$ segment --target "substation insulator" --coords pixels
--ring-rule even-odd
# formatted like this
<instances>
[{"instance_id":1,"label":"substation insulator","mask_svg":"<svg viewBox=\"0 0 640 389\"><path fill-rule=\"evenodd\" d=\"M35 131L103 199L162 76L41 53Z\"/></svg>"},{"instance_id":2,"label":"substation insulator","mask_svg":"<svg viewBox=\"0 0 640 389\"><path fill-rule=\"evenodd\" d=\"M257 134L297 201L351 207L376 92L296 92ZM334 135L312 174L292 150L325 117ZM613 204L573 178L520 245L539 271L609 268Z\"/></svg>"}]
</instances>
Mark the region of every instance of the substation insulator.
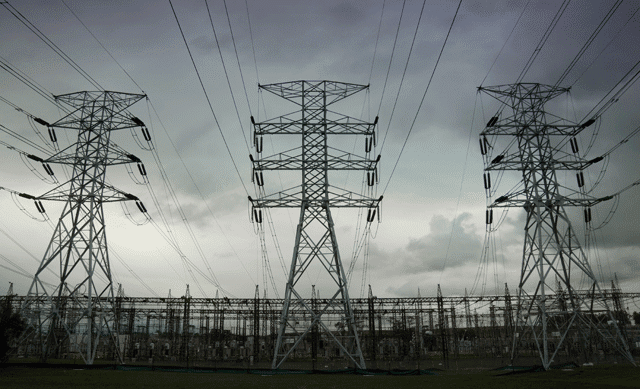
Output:
<instances>
[{"instance_id":1,"label":"substation insulator","mask_svg":"<svg viewBox=\"0 0 640 389\"><path fill-rule=\"evenodd\" d=\"M483 175L484 182L484 186L487 190L491 188L491 180L490 173L488 172Z\"/></svg>"},{"instance_id":2,"label":"substation insulator","mask_svg":"<svg viewBox=\"0 0 640 389\"><path fill-rule=\"evenodd\" d=\"M147 213L147 210L143 203L140 201L136 201L136 205L141 212L143 213Z\"/></svg>"},{"instance_id":3,"label":"substation insulator","mask_svg":"<svg viewBox=\"0 0 640 389\"><path fill-rule=\"evenodd\" d=\"M143 163L138 163L137 166L139 171L142 176L146 176L147 174L146 168L145 167Z\"/></svg>"},{"instance_id":4,"label":"substation insulator","mask_svg":"<svg viewBox=\"0 0 640 389\"><path fill-rule=\"evenodd\" d=\"M57 137L55 131L52 127L48 127L48 133L50 138L53 143L57 143Z\"/></svg>"},{"instance_id":5,"label":"substation insulator","mask_svg":"<svg viewBox=\"0 0 640 389\"><path fill-rule=\"evenodd\" d=\"M490 210L486 210L486 223L487 225L491 225L493 222L493 209L488 209Z\"/></svg>"},{"instance_id":6,"label":"substation insulator","mask_svg":"<svg viewBox=\"0 0 640 389\"><path fill-rule=\"evenodd\" d=\"M483 137L479 139L481 155L486 155L488 151L489 145L489 143L485 135Z\"/></svg>"},{"instance_id":7,"label":"substation insulator","mask_svg":"<svg viewBox=\"0 0 640 389\"><path fill-rule=\"evenodd\" d=\"M34 201L37 211L43 214L45 213L45 211L44 206L40 200L36 200Z\"/></svg>"},{"instance_id":8,"label":"substation insulator","mask_svg":"<svg viewBox=\"0 0 640 389\"><path fill-rule=\"evenodd\" d=\"M261 187L265 185L264 184L263 172L259 171L261 172L256 172L254 173L255 179L256 184Z\"/></svg>"},{"instance_id":9,"label":"substation insulator","mask_svg":"<svg viewBox=\"0 0 640 389\"><path fill-rule=\"evenodd\" d=\"M595 123L596 119L594 118L587 120L586 122L581 125L582 130L583 129L586 128L590 126L594 123Z\"/></svg>"},{"instance_id":10,"label":"substation insulator","mask_svg":"<svg viewBox=\"0 0 640 389\"><path fill-rule=\"evenodd\" d=\"M581 188L583 187L585 183L584 178L583 172L580 172L576 174L577 179L578 187Z\"/></svg>"},{"instance_id":11,"label":"substation insulator","mask_svg":"<svg viewBox=\"0 0 640 389\"><path fill-rule=\"evenodd\" d=\"M375 185L377 174L376 176L376 171L374 170L375 171L367 172L367 182L368 186L374 186L374 183Z\"/></svg>"},{"instance_id":12,"label":"substation insulator","mask_svg":"<svg viewBox=\"0 0 640 389\"><path fill-rule=\"evenodd\" d=\"M147 128L146 127L142 127L141 129L143 136L145 140L145 141L149 142L151 141L151 137L149 132Z\"/></svg>"},{"instance_id":13,"label":"substation insulator","mask_svg":"<svg viewBox=\"0 0 640 389\"><path fill-rule=\"evenodd\" d=\"M574 137L573 136L570 140L570 144L572 152L575 154L576 154L579 152L579 148L578 146L577 139Z\"/></svg>"},{"instance_id":14,"label":"substation insulator","mask_svg":"<svg viewBox=\"0 0 640 389\"><path fill-rule=\"evenodd\" d=\"M51 167L48 163L44 163L42 164L45 171L48 175L53 176L54 174L54 173Z\"/></svg>"},{"instance_id":15,"label":"substation insulator","mask_svg":"<svg viewBox=\"0 0 640 389\"><path fill-rule=\"evenodd\" d=\"M262 211L263 210L254 208L253 211L253 220L251 221L255 221L257 223L261 224L262 222Z\"/></svg>"},{"instance_id":16,"label":"substation insulator","mask_svg":"<svg viewBox=\"0 0 640 389\"><path fill-rule=\"evenodd\" d=\"M499 163L503 160L505 156L502 154L494 158L491 162L491 164L495 164Z\"/></svg>"},{"instance_id":17,"label":"substation insulator","mask_svg":"<svg viewBox=\"0 0 640 389\"><path fill-rule=\"evenodd\" d=\"M372 222L375 220L376 213L376 209L374 208L368 210L367 218L367 222L371 223Z\"/></svg>"},{"instance_id":18,"label":"substation insulator","mask_svg":"<svg viewBox=\"0 0 640 389\"><path fill-rule=\"evenodd\" d=\"M40 118L34 117L33 120L38 123L44 126L49 127L49 123Z\"/></svg>"},{"instance_id":19,"label":"substation insulator","mask_svg":"<svg viewBox=\"0 0 640 389\"><path fill-rule=\"evenodd\" d=\"M374 140L373 137L368 137L370 138L365 138L365 152L367 153L371 152Z\"/></svg>"}]
</instances>

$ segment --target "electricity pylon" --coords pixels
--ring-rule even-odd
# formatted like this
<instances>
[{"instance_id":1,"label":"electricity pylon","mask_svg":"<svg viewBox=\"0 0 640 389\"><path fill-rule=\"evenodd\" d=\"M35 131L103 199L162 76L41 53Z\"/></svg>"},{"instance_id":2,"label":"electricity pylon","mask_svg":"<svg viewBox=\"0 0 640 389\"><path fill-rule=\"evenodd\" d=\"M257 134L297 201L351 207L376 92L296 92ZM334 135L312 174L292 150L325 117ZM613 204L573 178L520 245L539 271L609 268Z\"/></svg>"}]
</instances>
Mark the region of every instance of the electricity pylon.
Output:
<instances>
[{"instance_id":1,"label":"electricity pylon","mask_svg":"<svg viewBox=\"0 0 640 389\"><path fill-rule=\"evenodd\" d=\"M254 144L258 153L257 159L251 156L255 181L260 188L264 183L263 170L301 170L303 184L271 195L265 195L262 190L258 199L248 198L252 203L254 221L262 222L262 208L288 207L301 209L297 228L293 255L288 277L272 367L277 370L311 330L319 327L355 367L365 369L365 364L348 293L347 280L340 256L330 208L345 207L355 207L368 208L367 222L372 222L382 197L375 199L329 185L329 170L365 170L370 188L375 184L378 159L370 158L375 141L375 129L377 122L369 123L333 112L328 109L330 105L368 88L368 86L328 81L296 81L259 86L263 90L268 91L294 103L300 107L299 111L259 123L252 120L254 127ZM330 290L328 301L325 305L312 306L310 300L302 298L298 282L313 261L320 262L335 284L336 290ZM302 146L293 150L261 158L263 135L301 135ZM365 149L367 156L359 157L329 146L329 136L360 135L365 136ZM300 324L293 312L307 314L311 321ZM336 329L331 329L322 316L337 318ZM285 338L294 342L285 342Z\"/></svg>"},{"instance_id":2,"label":"electricity pylon","mask_svg":"<svg viewBox=\"0 0 640 389\"><path fill-rule=\"evenodd\" d=\"M76 143L45 159L29 156L46 164L58 164L72 166L72 174L70 180L40 196L21 195L35 200L39 210L43 210L41 200L61 201L65 203L63 210L41 263L35 274L22 310L27 315L28 327L22 338L36 336L40 344L43 359L65 352L78 352L86 364L93 364L101 338L106 335L114 351L118 354L114 295L105 228L103 203L132 200L137 202L138 208L145 209L136 196L121 191L105 183L107 166L131 163L141 163L139 159L123 150L110 140L112 131L143 126L142 122L126 110L145 95L100 91L96 92L80 92L56 96L56 100L71 107L73 112L48 126L50 134L55 134L54 128L79 131ZM59 279L56 285L48 284L43 277L45 270L53 271Z\"/></svg>"},{"instance_id":3,"label":"electricity pylon","mask_svg":"<svg viewBox=\"0 0 640 389\"><path fill-rule=\"evenodd\" d=\"M519 342L529 330L532 334L543 366L547 370L560 350L581 347L588 353L595 336L603 341L633 363L633 358L609 308L593 271L572 227L564 207L583 207L586 223L591 222L591 207L612 197L595 198L588 196L582 188L584 184L583 170L600 161L601 157L588 160L580 156L575 136L596 121L592 118L581 124L563 119L544 111L548 101L569 91L569 89L533 83L519 83L492 87L480 87L479 90L503 103L497 115L491 118L480 135L480 145L485 165L484 182L488 195L487 224L493 223L493 210L501 208L523 208L526 213L524 248L518 294L518 303L512 351L512 361L516 356ZM491 171L519 171L523 179L506 194L492 200ZM573 190L558 183L558 171L576 171L579 190ZM499 136L512 138L507 148L496 155L496 141ZM583 282L590 291L587 297L577 293L575 283Z\"/></svg>"}]
</instances>

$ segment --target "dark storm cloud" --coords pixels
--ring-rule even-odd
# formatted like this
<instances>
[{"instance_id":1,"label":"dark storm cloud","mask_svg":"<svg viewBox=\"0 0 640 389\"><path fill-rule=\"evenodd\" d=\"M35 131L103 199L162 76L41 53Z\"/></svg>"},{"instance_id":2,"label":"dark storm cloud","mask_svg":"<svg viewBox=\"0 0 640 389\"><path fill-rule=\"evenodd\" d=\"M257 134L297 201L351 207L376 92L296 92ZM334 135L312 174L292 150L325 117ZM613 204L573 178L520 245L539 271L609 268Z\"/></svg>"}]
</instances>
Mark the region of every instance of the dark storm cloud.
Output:
<instances>
[{"instance_id":1,"label":"dark storm cloud","mask_svg":"<svg viewBox=\"0 0 640 389\"><path fill-rule=\"evenodd\" d=\"M460 215L452 222L440 215L434 216L429 223L429 234L419 238L409 238L409 242L401 249L389 251L376 244L372 245L371 253L372 257L372 267L377 270L395 274L420 274L433 271L439 271L446 267L455 268L477 260L482 244L482 238L478 233L476 226L470 223L470 215L466 213ZM447 257L447 251L452 230L453 234L452 244Z\"/></svg>"},{"instance_id":2,"label":"dark storm cloud","mask_svg":"<svg viewBox=\"0 0 640 389\"><path fill-rule=\"evenodd\" d=\"M477 99L475 93L527 1L464 1L415 127L384 200L400 209L402 195L414 194L420 207L428 208L429 233L406 231L405 220L393 226L405 236L392 242L382 240L370 247L374 289L381 293L414 296L421 282L423 294L435 294L433 274L444 274L443 288L452 283L464 288L476 274L484 231L483 214L482 162L477 147L477 134L496 107L489 98ZM249 1L253 33L250 37L244 1L227 3L252 113L246 104L223 2L208 2L234 90L242 123L238 123L203 1L175 1L174 5L217 116L243 180L252 193L248 155L240 125L248 135L249 114L256 115L256 79L251 42L253 38L261 84L297 79L331 79L368 84L383 1ZM181 157L216 216L228 223L246 223L246 195L210 112L168 2L141 2L72 1L68 2L152 99ZM458 2L452 1L427 3L383 153L381 176L384 185L411 124ZM64 7L54 2L27 2L14 4L108 89L133 91L137 88ZM572 99L548 105L572 120L580 120L637 60L636 43L640 38L636 19L623 31L572 88ZM5 11L0 9L3 45L0 53L56 94L89 88L87 83ZM572 2L524 81L553 84L612 5L605 2ZM513 83L560 5L557 1L532 1L484 85ZM600 233L599 245L615 258L628 286L638 274L629 252L640 246L638 191L634 188L624 194L615 218ZM152 113L154 140L187 217L204 236L215 231L206 206ZM408 0L380 114L380 135L386 130L422 2ZM376 116L403 1L386 1L371 82L369 110ZM602 129L590 157L599 156L638 125L636 87L602 118ZM639 142L630 142L612 156L606 180L598 190L598 196L608 195L636 179ZM524 212L512 210L498 232L503 244L496 251L517 274L522 254ZM622 6L564 83L571 83L589 66L638 5L629 1ZM29 110L59 118L59 113L6 74L2 74L2 97L10 97ZM463 213L455 218L439 208L438 202L455 200L462 193L480 215ZM129 138L118 143L142 158L151 174L158 174L151 155L136 151ZM277 97L265 97L269 117L282 108ZM27 123L1 105L3 117L20 127ZM280 190L279 175L271 174L266 178L271 192ZM598 221L607 214L608 203L598 205ZM446 265L444 260L453 224L454 235ZM135 113L146 121L147 107L143 103ZM300 179L298 175L283 177L285 187ZM290 220L279 211L273 213L289 228ZM173 206L158 189L163 208ZM579 138L586 146L591 132L586 131ZM161 177L153 176L152 183L162 189ZM459 191L463 168L465 172L464 192ZM343 226L339 234L351 236L352 230ZM293 232L288 231L281 241L292 241ZM477 108L474 126L470 127L475 103ZM273 139L277 151L282 150L280 140ZM595 166L588 169L594 177L599 169ZM471 130L471 150L466 151ZM576 228L582 222L577 211ZM572 175L565 179L574 186Z\"/></svg>"}]
</instances>

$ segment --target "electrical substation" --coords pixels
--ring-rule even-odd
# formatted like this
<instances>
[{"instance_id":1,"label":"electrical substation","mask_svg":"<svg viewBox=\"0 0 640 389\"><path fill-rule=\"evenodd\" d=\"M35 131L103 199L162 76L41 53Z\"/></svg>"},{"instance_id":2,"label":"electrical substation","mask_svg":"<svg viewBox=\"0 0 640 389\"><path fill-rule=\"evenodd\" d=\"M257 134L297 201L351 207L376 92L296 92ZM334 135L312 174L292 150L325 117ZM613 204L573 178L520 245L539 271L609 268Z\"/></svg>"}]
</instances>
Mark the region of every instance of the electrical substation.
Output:
<instances>
[{"instance_id":1,"label":"electrical substation","mask_svg":"<svg viewBox=\"0 0 640 389\"><path fill-rule=\"evenodd\" d=\"M581 120L558 115L559 100L569 96L567 76L617 8L612 8L555 85L522 81L567 7L563 3L515 83L477 87L477 96L491 99L488 116L473 114L469 142L479 147L465 163L483 168L477 189L485 192L484 233L476 278L456 287L465 292L447 295L447 278L409 297L387 297L388 286L371 282L368 258L376 253L393 264L402 254L370 249L381 224L383 207L394 199L387 192L421 110L460 8L459 3L412 120L405 120L398 153L389 157L384 147L413 50L412 42L390 116L364 112L378 83L298 79L261 84L252 40L258 100L253 109L235 50L249 114L241 117L207 2L207 9L238 120L237 125L246 145L228 140L229 130L205 85L172 1L171 10L232 167L209 166L213 182L219 169L231 171L241 184L230 198L246 207L245 224L255 233L256 277L250 288L241 298L229 292L235 276L220 276L217 254L202 246L203 235L188 219L215 219L207 200L187 170L211 218L198 207L185 211L174 175L168 174L153 137L152 118L161 123L159 112L136 81L125 71L141 93L107 91L54 44L47 44L93 86L95 90L52 95L0 57L0 67L58 108L60 119L38 118L2 96L2 101L27 118L41 142L33 141L2 124L0 131L31 147L29 152L1 140L1 145L18 154L32 172L54 187L40 195L2 186L0 190L32 218L48 223L54 231L33 275L3 256L15 272L32 280L26 294L14 293L13 282L1 301L21 316L25 326L9 345L11 359L42 362L75 361L88 365L117 364L235 369L355 371L484 368L539 366L544 370L571 364L622 363L634 365L640 348L640 314L632 318L628 308L640 298L640 292L622 290L616 274L605 280L598 257L596 234L613 218L621 196L631 194L640 179L620 190L594 191L604 176L611 154L640 132L639 126L601 155L590 155L606 113L640 78L638 61ZM111 228L103 206L117 202L133 223L152 227L174 251L190 280L183 290L158 293L147 284L151 275L138 275L127 264L128 254L115 254L106 241ZM507 219L522 243L517 274L488 293L486 272L507 254L498 235ZM129 296L115 278L112 259L116 258L149 293L145 296ZM130 192L112 185L107 168L120 165L146 193ZM8 2L2 6L44 41L51 42ZM441 255L442 275L450 252L456 245L453 220L446 254ZM281 234L279 212L288 213L294 234ZM148 168L128 147L135 144L156 164ZM271 268L276 256L287 283L279 286ZM614 204L601 225L595 226L597 207ZM62 213L52 221L46 210L49 201L62 204ZM426 165L413 180L428 182L436 169ZM206 270L187 256L187 245L193 245ZM352 278L356 266L362 266L359 298ZM153 189L148 177L157 173L164 183L160 192ZM114 142L113 133L132 133L122 146ZM149 118L138 115L134 107L146 101ZM270 100L286 114L267 113L266 102ZM341 231L335 215L354 223ZM360 117L351 102L364 96ZM292 242L290 252L281 253L280 241ZM233 158L237 150L250 154L242 161ZM590 181L589 170L601 170L595 182ZM175 232L174 223L188 232L182 237ZM580 139L591 133L588 146ZM241 245L225 236L229 246ZM353 226L357 237L346 236ZM417 37L422 10L413 37Z\"/></svg>"}]
</instances>

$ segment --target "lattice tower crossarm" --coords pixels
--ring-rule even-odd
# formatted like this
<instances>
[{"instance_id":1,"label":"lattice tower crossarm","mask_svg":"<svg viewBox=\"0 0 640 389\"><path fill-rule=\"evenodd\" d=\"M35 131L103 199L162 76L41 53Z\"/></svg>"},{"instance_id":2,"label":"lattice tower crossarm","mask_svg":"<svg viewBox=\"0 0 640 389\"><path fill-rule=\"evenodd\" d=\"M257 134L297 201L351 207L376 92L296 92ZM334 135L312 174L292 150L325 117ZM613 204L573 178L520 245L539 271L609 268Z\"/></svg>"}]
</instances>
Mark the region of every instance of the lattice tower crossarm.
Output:
<instances>
[{"instance_id":1,"label":"lattice tower crossarm","mask_svg":"<svg viewBox=\"0 0 640 389\"><path fill-rule=\"evenodd\" d=\"M487 223L490 232L494 208L522 208L526 211L525 235L512 354L515 359L518 345L518 331L532 331L543 366L548 369L560 349L575 344L588 344L590 335L597 334L602 337L623 356L633 362L631 355L607 304L594 273L572 227L565 206L576 206L584 208L586 223L590 222L590 207L611 197L596 198L587 196L584 189L583 169L602 159L587 160L581 157L574 137L591 124L593 119L579 125L545 112L545 105L549 100L568 92L569 89L530 83L521 83L491 87L482 87L478 89L503 103L497 114L491 118L481 133L480 144L485 164L484 182L488 197ZM490 171L519 170L523 179L506 194L492 199L496 189L492 188ZM557 175L558 170L577 170L578 190L572 190L560 184ZM574 283L585 279L593 293L590 299L577 294ZM497 139L502 136L514 138L505 149L496 156ZM592 311L595 300L606 308L605 318L596 318ZM556 288L563 292L558 295ZM573 150L567 151L570 144Z\"/></svg>"},{"instance_id":2,"label":"lattice tower crossarm","mask_svg":"<svg viewBox=\"0 0 640 389\"><path fill-rule=\"evenodd\" d=\"M21 338L25 340L35 335L41 339L41 354L43 359L67 352L79 353L86 364L92 364L96 357L101 337L106 334L114 353L118 354L114 295L105 228L103 203L132 200L139 201L136 196L123 192L105 183L107 166L128 163L140 163L139 159L116 146L110 139L112 131L145 125L126 110L145 95L104 91L94 92L81 92L56 96L56 100L73 108L71 113L49 126L50 130L57 128L78 131L77 142L44 160L45 163L71 165L72 173L70 180L42 195L33 197L36 201L45 200L64 201L65 205L43 258L35 274L22 310L27 316L29 326ZM42 277L45 270L53 271L59 278L56 285L49 286Z\"/></svg>"},{"instance_id":3,"label":"lattice tower crossarm","mask_svg":"<svg viewBox=\"0 0 640 389\"><path fill-rule=\"evenodd\" d=\"M260 194L257 199L249 198L253 208L254 221L262 222L262 208L294 207L300 210L292 260L288 276L272 367L279 368L292 352L314 328L320 328L328 340L332 341L354 366L360 368L366 368L362 352L354 315L349 297L347 280L339 252L331 209L337 207L359 207L368 209L367 221L372 222L382 198L374 198L370 189L366 196L329 185L329 171L344 170L365 170L370 188L374 186L379 158L373 156L377 120L370 123L327 110L330 105L368 88L368 86L328 81L296 81L260 86L261 89L277 95L299 106L300 110L293 113L257 123L252 117L254 132L254 145L258 154L256 158L251 156L254 178ZM302 298L299 280L313 262L319 262L328 273L336 288L329 293L330 298L322 305L312 306ZM267 196L262 188L264 183L263 172L271 170L301 170L302 184ZM300 135L302 146L273 156L262 157L262 138L267 135L285 135ZM365 137L365 157L359 157L329 146L329 136L360 135ZM311 318L307 324L297 324L291 312L302 310ZM333 330L323 319L331 316L341 318ZM290 347L286 347L285 338L294 340Z\"/></svg>"}]
</instances>

